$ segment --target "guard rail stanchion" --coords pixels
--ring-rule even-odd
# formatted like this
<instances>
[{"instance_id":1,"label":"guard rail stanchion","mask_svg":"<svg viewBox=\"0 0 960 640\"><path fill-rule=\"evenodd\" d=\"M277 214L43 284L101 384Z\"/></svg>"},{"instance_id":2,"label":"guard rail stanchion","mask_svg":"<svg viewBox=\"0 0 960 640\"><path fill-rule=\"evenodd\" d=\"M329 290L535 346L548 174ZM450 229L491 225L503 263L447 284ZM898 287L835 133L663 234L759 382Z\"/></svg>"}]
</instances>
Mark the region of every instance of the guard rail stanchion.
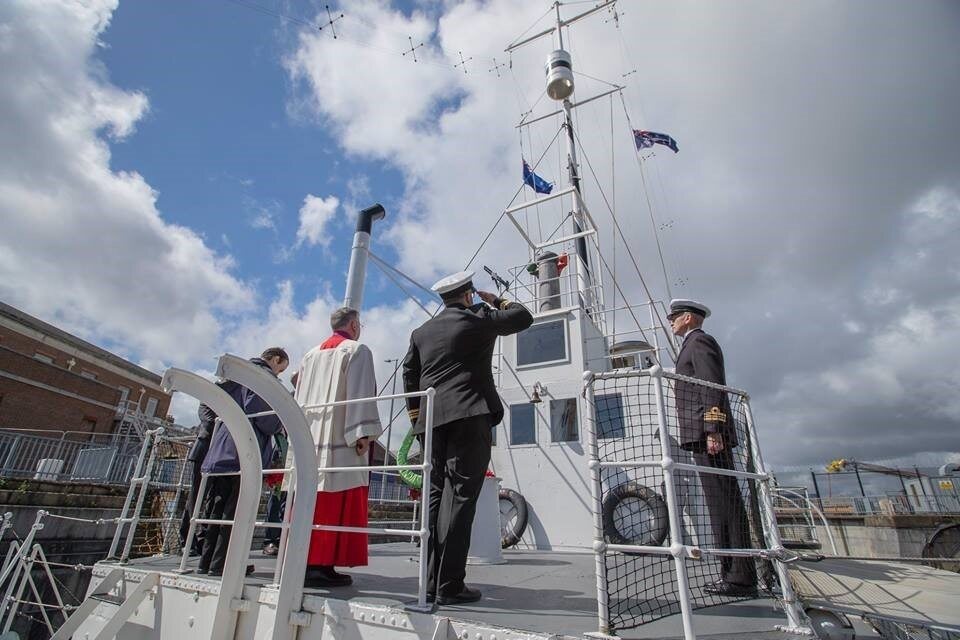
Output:
<instances>
[{"instance_id":1,"label":"guard rail stanchion","mask_svg":"<svg viewBox=\"0 0 960 640\"><path fill-rule=\"evenodd\" d=\"M145 442L150 443L150 451L144 474L134 479L139 491L136 505L128 527L128 535L120 558L120 562L126 562L129 558L139 522L154 464L156 457L156 437L164 432L163 428L147 432Z\"/></svg>"},{"instance_id":2,"label":"guard rail stanchion","mask_svg":"<svg viewBox=\"0 0 960 640\"><path fill-rule=\"evenodd\" d=\"M227 428L236 446L240 467L240 485L237 506L231 532L211 633L212 640L231 640L234 636L238 613L230 606L234 599L242 599L247 554L251 544L255 519L259 502L262 479L262 465L259 444L249 419L233 398L215 384L193 373L178 369L170 369L163 375L162 386L166 392L181 391L196 398L209 407L218 415L222 423L220 428Z\"/></svg>"},{"instance_id":3,"label":"guard rail stanchion","mask_svg":"<svg viewBox=\"0 0 960 640\"><path fill-rule=\"evenodd\" d=\"M114 534L107 556L109 558L116 558L120 538L128 520L129 509L132 502L134 493L137 489L137 482L131 482L124 504L122 508L119 522ZM136 464L133 476L135 478L140 477L149 447L149 438L145 438Z\"/></svg>"},{"instance_id":4,"label":"guard rail stanchion","mask_svg":"<svg viewBox=\"0 0 960 640\"><path fill-rule=\"evenodd\" d=\"M767 479L758 481L759 488L766 518L762 519L766 525L766 532L767 542L771 549L778 552L784 549L777 525L772 499L769 490L769 476L763 461L755 431L752 411L748 397L744 395L743 399L747 431L754 459L755 470L759 473L765 475ZM784 612L787 618L787 624L784 629L788 632L810 634L813 630L805 623L806 617L793 589L788 570L785 563L777 558L774 562L782 592Z\"/></svg>"},{"instance_id":5,"label":"guard rail stanchion","mask_svg":"<svg viewBox=\"0 0 960 640\"><path fill-rule=\"evenodd\" d=\"M286 543L296 549L307 549L310 543L318 483L316 447L304 412L277 378L247 360L228 354L220 357L217 372L220 376L237 382L262 398L276 414L286 429L293 458L293 497L290 511L286 516L289 520ZM296 635L295 626L309 621L309 615L301 610L301 605L307 558L304 552L283 555L277 598L277 621L273 629L272 640L292 640ZM257 481L258 497L262 478L258 469ZM245 549L249 549L250 539L245 539ZM298 452L307 459L298 459ZM250 519L256 518L255 508ZM278 554L278 565L282 561Z\"/></svg>"},{"instance_id":6,"label":"guard rail stanchion","mask_svg":"<svg viewBox=\"0 0 960 640\"><path fill-rule=\"evenodd\" d=\"M610 633L609 620L609 596L605 556L607 552L603 529L602 506L602 488L596 428L594 382L594 374L588 371L583 374L584 394L586 403L588 450L588 464L590 475L590 487L594 526L594 539L593 546L595 562L598 614L598 635L607 637Z\"/></svg>"},{"instance_id":7,"label":"guard rail stanchion","mask_svg":"<svg viewBox=\"0 0 960 640\"><path fill-rule=\"evenodd\" d=\"M671 541L670 551L674 559L678 583L678 593L685 640L695 640L696 636L693 626L689 584L685 557L687 553L686 546L682 543L683 538L677 506L676 491L674 480L674 463L670 449L670 436L663 390L663 368L657 363L649 370L655 393L662 459L661 464L663 472Z\"/></svg>"},{"instance_id":8,"label":"guard rail stanchion","mask_svg":"<svg viewBox=\"0 0 960 640\"><path fill-rule=\"evenodd\" d=\"M418 599L416 605L407 608L427 612L431 610L426 601L426 593L428 577L428 568L430 537L429 525L430 499L430 477L432 469L432 446L434 421L433 412L435 389L431 387L426 390L425 403L425 423L424 442L422 456L422 481L420 501L420 545L418 583Z\"/></svg>"}]
</instances>

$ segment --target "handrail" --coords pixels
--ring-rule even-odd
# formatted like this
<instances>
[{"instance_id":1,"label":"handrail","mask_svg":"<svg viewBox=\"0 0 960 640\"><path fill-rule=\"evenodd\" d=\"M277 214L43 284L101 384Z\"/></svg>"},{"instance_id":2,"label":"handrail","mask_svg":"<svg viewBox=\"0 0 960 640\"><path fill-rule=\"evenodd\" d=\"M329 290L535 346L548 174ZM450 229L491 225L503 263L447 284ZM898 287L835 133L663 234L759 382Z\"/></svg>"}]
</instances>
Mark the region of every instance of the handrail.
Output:
<instances>
[{"instance_id":1,"label":"handrail","mask_svg":"<svg viewBox=\"0 0 960 640\"><path fill-rule=\"evenodd\" d=\"M233 638L238 615L231 609L231 601L242 598L247 553L251 545L254 529L253 523L259 505L262 465L259 445L250 422L234 399L219 387L206 379L191 372L171 367L164 375L161 384L167 393L181 391L198 399L217 414L229 432L236 446L241 472L237 507L226 556L220 591L214 616L211 637L216 640L228 640Z\"/></svg>"},{"instance_id":2,"label":"handrail","mask_svg":"<svg viewBox=\"0 0 960 640\"><path fill-rule=\"evenodd\" d=\"M746 424L748 455L752 455L753 470L744 471L676 462L668 436L659 438L659 458L652 454L645 460L600 460L596 419L592 411L588 412L587 428L588 444L588 465L590 469L594 524L594 549L596 556L599 634L608 634L610 625L608 604L609 590L604 556L607 552L656 554L673 557L684 639L691 640L696 638L692 622L692 606L686 564L687 559L699 559L704 556L765 558L773 561L782 591L782 601L787 621L786 630L800 632L806 631L804 615L791 583L785 564L797 560L797 555L785 549L780 538L769 485L772 479L763 462L755 430L752 411L747 393L737 389L667 372L659 364L644 370L623 370L594 374L588 371L584 373L584 396L589 406L595 406L596 381L636 377L650 377L655 411L651 417L660 434L668 433L669 422L663 379L679 380L706 387L715 388L741 396ZM710 548L686 544L683 540L674 476L677 471L751 479L755 481L758 489L765 548ZM624 544L610 544L605 541L601 511L602 481L599 471L605 468L661 468L671 543L667 546Z\"/></svg>"},{"instance_id":3,"label":"handrail","mask_svg":"<svg viewBox=\"0 0 960 640\"><path fill-rule=\"evenodd\" d=\"M256 508L241 511L239 504L234 520L215 520L199 517L199 499L193 511L180 571L184 571L188 552L197 524L237 524L243 517L249 527L265 526L282 530L275 578L279 588L276 619L289 623L274 625L273 640L286 640L295 637L294 625L302 625L309 614L299 610L306 567L306 554L285 554L287 546L303 549L309 546L311 532L319 530L354 532L378 535L400 535L417 537L421 540L420 551L418 601L407 608L423 611L431 609L426 601L427 553L429 546L429 492L422 492L420 500L420 529L402 530L377 527L345 527L313 524L313 513L320 472L331 473L355 470L368 471L408 469L421 471L428 478L432 466L428 456L420 465L376 465L318 468L315 454L304 463L296 459L297 452L317 451L304 410L413 397L425 397L424 412L426 423L424 450L430 451L432 444L433 411L435 392L433 388L415 392L328 402L301 408L285 388L274 378L255 365L235 356L227 354L220 358L217 373L219 377L236 381L262 398L271 409L245 415L239 405L231 401L234 409L248 425L251 418L276 414L286 428L294 458L293 466L289 469L249 470L242 466L240 472L202 473L198 495L203 495L209 477L240 474L243 482L252 476L259 485L259 476L269 473L294 474L292 488L288 495L289 522L276 524L255 522ZM223 637L215 620L215 637ZM235 561L235 565L242 571L246 563ZM230 552L237 539L231 534ZM249 548L250 538L245 538L245 547ZM242 589L242 576L238 577Z\"/></svg>"},{"instance_id":4,"label":"handrail","mask_svg":"<svg viewBox=\"0 0 960 640\"><path fill-rule=\"evenodd\" d=\"M776 487L774 491L779 498L786 500L796 507L802 510L803 508L784 494L790 494L807 503L809 509L817 514L820 518L832 547L834 555L838 554L837 548L828 522L824 514L812 501L809 496L805 496L795 490L784 487Z\"/></svg>"}]
</instances>

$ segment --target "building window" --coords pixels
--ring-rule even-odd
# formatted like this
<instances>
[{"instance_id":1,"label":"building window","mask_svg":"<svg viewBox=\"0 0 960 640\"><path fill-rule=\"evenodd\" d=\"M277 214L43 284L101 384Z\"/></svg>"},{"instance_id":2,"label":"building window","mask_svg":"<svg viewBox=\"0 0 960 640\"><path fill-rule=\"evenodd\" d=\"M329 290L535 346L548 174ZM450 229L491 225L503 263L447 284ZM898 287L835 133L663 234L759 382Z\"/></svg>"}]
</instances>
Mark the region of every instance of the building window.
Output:
<instances>
[{"instance_id":1,"label":"building window","mask_svg":"<svg viewBox=\"0 0 960 640\"><path fill-rule=\"evenodd\" d=\"M517 352L517 366L523 366L566 361L568 358L566 328L568 322L564 319L538 323L519 333L516 338Z\"/></svg>"},{"instance_id":2,"label":"building window","mask_svg":"<svg viewBox=\"0 0 960 640\"><path fill-rule=\"evenodd\" d=\"M621 438L625 436L624 414L622 398L620 394L604 394L595 396L595 404L598 438Z\"/></svg>"},{"instance_id":3,"label":"building window","mask_svg":"<svg viewBox=\"0 0 960 640\"><path fill-rule=\"evenodd\" d=\"M34 359L47 364L54 364L54 358L46 354L39 352L35 352Z\"/></svg>"},{"instance_id":4,"label":"building window","mask_svg":"<svg viewBox=\"0 0 960 640\"><path fill-rule=\"evenodd\" d=\"M536 415L534 405L527 403L510 406L510 445L535 444L536 440L535 432L536 430Z\"/></svg>"},{"instance_id":5,"label":"building window","mask_svg":"<svg viewBox=\"0 0 960 640\"><path fill-rule=\"evenodd\" d=\"M120 401L121 406L127 401L129 397L130 389L124 386L118 386L120 393L120 398L119 403Z\"/></svg>"},{"instance_id":6,"label":"building window","mask_svg":"<svg viewBox=\"0 0 960 640\"><path fill-rule=\"evenodd\" d=\"M551 442L570 442L579 440L577 413L577 403L575 398L550 400L550 406Z\"/></svg>"},{"instance_id":7,"label":"building window","mask_svg":"<svg viewBox=\"0 0 960 640\"><path fill-rule=\"evenodd\" d=\"M96 418L87 416L82 419L82 430L93 434L96 430L97 422Z\"/></svg>"},{"instance_id":8,"label":"building window","mask_svg":"<svg viewBox=\"0 0 960 640\"><path fill-rule=\"evenodd\" d=\"M148 400L145 411L144 412L147 417L155 417L158 401L156 398L150 397Z\"/></svg>"},{"instance_id":9,"label":"building window","mask_svg":"<svg viewBox=\"0 0 960 640\"><path fill-rule=\"evenodd\" d=\"M88 370L82 369L79 376L92 380L97 380L97 374L93 372Z\"/></svg>"}]
</instances>

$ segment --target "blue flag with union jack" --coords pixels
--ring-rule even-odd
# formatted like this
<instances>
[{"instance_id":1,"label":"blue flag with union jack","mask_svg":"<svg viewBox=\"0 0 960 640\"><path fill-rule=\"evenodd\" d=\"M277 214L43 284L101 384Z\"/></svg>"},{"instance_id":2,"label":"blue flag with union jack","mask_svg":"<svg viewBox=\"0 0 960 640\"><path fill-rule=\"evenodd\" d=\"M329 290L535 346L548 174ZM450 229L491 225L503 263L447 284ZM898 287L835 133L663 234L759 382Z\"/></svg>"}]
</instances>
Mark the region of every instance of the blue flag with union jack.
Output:
<instances>
[{"instance_id":1,"label":"blue flag with union jack","mask_svg":"<svg viewBox=\"0 0 960 640\"><path fill-rule=\"evenodd\" d=\"M634 130L633 132L637 149L651 148L655 143L666 146L676 153L678 152L678 147L676 141L670 136L666 134L640 130Z\"/></svg>"},{"instance_id":2,"label":"blue flag with union jack","mask_svg":"<svg viewBox=\"0 0 960 640\"><path fill-rule=\"evenodd\" d=\"M554 185L536 174L532 170L527 162L523 159L523 179L524 183L532 187L537 193L550 194L552 191Z\"/></svg>"}]
</instances>

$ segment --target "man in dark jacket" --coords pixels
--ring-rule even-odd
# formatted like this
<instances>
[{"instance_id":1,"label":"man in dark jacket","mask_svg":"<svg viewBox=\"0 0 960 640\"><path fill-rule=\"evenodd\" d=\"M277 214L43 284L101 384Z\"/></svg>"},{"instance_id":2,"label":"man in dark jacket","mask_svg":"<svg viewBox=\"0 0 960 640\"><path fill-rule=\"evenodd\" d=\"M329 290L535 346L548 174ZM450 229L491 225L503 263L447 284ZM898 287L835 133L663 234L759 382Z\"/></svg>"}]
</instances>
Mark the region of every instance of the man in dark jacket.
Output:
<instances>
[{"instance_id":1,"label":"man in dark jacket","mask_svg":"<svg viewBox=\"0 0 960 640\"><path fill-rule=\"evenodd\" d=\"M209 477L203 507L203 519L233 520L240 488L240 475ZM240 470L239 458L235 443L228 430L218 418L210 444L202 465L202 473L236 472ZM198 572L202 574L222 575L231 529L229 525L210 525L206 531ZM282 430L282 423L276 414L250 418L260 449L263 468L268 468L272 457L272 436ZM220 385L244 410L247 415L268 411L270 407L264 400L246 388L232 381L226 381ZM273 347L264 351L260 358L252 358L250 361L277 376L285 370L289 363L289 358L283 348Z\"/></svg>"},{"instance_id":2,"label":"man in dark jacket","mask_svg":"<svg viewBox=\"0 0 960 640\"><path fill-rule=\"evenodd\" d=\"M421 391L433 387L436 391L433 410L434 426L431 457L428 591L440 605L471 602L481 599L480 592L465 586L465 568L476 505L490 458L492 428L502 420L504 410L495 387L492 371L492 355L497 337L521 332L532 324L534 318L525 307L485 292L477 292L485 303L474 304L473 272L464 271L440 280L432 288L442 297L445 307L438 315L413 331L408 352L403 363L404 392ZM415 429L424 431L426 415L420 412L421 397L407 399L408 412Z\"/></svg>"},{"instance_id":3,"label":"man in dark jacket","mask_svg":"<svg viewBox=\"0 0 960 640\"><path fill-rule=\"evenodd\" d=\"M739 444L727 392L691 382L676 381L675 392L681 447L692 452L697 466L735 470L733 450ZM723 353L717 341L701 329L704 320L711 312L704 304L691 300L672 300L668 316L674 333L684 339L676 361L677 374L726 386ZM737 478L713 473L699 473L712 531L712 547L722 549L742 549L751 547L746 511ZM756 592L756 574L752 558L721 557L722 576L720 580L704 588L708 594L734 597L753 596Z\"/></svg>"},{"instance_id":4,"label":"man in dark jacket","mask_svg":"<svg viewBox=\"0 0 960 640\"><path fill-rule=\"evenodd\" d=\"M198 410L200 422L196 428L197 436L187 456L187 463L192 467L191 486L185 503L179 532L181 547L185 545L191 518L197 501L202 470L202 464L208 450L217 416L210 408L201 403ZM199 555L201 551L205 529L204 525L197 525L195 532L190 555Z\"/></svg>"}]
</instances>

